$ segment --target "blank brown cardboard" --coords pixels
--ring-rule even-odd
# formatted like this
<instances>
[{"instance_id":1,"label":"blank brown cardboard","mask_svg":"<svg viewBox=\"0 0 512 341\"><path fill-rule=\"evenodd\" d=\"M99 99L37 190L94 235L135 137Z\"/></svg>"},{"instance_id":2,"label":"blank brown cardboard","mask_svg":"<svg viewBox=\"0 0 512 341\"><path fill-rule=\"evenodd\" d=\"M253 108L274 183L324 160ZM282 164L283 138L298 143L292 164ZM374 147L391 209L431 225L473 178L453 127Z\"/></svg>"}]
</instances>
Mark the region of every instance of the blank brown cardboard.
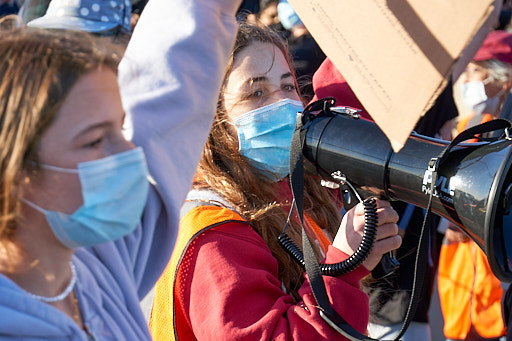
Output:
<instances>
[{"instance_id":1,"label":"blank brown cardboard","mask_svg":"<svg viewBox=\"0 0 512 341\"><path fill-rule=\"evenodd\" d=\"M497 20L502 0L482 0L476 1L458 0L288 0L322 49L340 71L365 108L389 139L394 150L400 151L418 120L431 106L451 75L458 77L477 50Z\"/></svg>"}]
</instances>

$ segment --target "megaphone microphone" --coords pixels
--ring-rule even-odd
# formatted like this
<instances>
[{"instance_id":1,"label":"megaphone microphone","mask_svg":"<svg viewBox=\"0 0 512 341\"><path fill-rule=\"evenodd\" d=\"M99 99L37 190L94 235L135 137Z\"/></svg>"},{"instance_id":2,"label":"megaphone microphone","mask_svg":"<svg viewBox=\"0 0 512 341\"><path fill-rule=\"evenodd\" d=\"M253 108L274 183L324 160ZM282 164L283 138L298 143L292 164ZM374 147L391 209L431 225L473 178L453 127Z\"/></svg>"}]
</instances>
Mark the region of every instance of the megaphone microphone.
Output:
<instances>
[{"instance_id":1,"label":"megaphone microphone","mask_svg":"<svg viewBox=\"0 0 512 341\"><path fill-rule=\"evenodd\" d=\"M453 146L448 142L413 133L399 152L394 152L387 138L375 123L349 115L337 113L336 107L325 107L320 114L310 115L307 120L303 152L304 157L314 164L318 173L325 180L333 181L340 176L347 179L359 190L369 196L376 196L389 200L399 200L427 209L432 188L431 209L434 213L447 219L463 231L480 246L487 256L492 271L501 281L512 282L512 141L508 136L490 141L457 144ZM436 170L437 180L432 187L432 159L444 153L443 161ZM444 154L449 144L451 150Z\"/></svg>"}]
</instances>

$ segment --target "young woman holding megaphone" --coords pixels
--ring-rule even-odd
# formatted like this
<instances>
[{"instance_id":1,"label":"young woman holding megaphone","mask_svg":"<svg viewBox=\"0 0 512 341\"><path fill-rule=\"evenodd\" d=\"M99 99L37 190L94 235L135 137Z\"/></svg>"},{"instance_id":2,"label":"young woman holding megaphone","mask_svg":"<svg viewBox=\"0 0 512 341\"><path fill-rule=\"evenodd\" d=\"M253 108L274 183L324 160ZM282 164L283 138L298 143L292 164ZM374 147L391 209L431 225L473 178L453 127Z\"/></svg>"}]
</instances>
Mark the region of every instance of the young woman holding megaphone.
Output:
<instances>
[{"instance_id":1,"label":"young woman holding megaphone","mask_svg":"<svg viewBox=\"0 0 512 341\"><path fill-rule=\"evenodd\" d=\"M85 33L60 31L52 32L28 28L6 27L10 21L2 23L0 38L0 138L1 144L0 169L0 339L5 340L152 340L138 301L152 288L168 261L177 235L179 210L188 190L212 121L222 77L235 34L235 13L241 1L183 0L152 0L146 7L121 64L118 87L117 70L120 55ZM123 120L128 138L122 132ZM99 8L99 4L92 4L92 11Z\"/></svg>"},{"instance_id":2,"label":"young woman holding megaphone","mask_svg":"<svg viewBox=\"0 0 512 341\"><path fill-rule=\"evenodd\" d=\"M238 339L271 340L277 339L310 340L345 340L343 336L327 324L320 315L308 278L303 269L279 244L278 237L286 226L292 200L288 174L290 145L298 112L303 109L289 56L283 42L272 32L246 24L240 24L237 37L218 102L218 110L196 176L193 188L184 204L177 246L168 267L156 287L150 327L155 340L234 340ZM362 204L355 206L341 220L339 197L320 185L320 179L306 168L304 191L305 228L314 245L318 259L330 264L346 260L360 244L364 225L364 208ZM401 241L396 224L398 216L387 201L376 200L378 223L375 245L365 262L353 271L342 275L322 276L334 310L361 333L365 333L368 320L368 297L360 288L360 281L379 261L383 254L398 247ZM301 228L297 217L292 215L285 231L295 243L301 244Z\"/></svg>"}]
</instances>

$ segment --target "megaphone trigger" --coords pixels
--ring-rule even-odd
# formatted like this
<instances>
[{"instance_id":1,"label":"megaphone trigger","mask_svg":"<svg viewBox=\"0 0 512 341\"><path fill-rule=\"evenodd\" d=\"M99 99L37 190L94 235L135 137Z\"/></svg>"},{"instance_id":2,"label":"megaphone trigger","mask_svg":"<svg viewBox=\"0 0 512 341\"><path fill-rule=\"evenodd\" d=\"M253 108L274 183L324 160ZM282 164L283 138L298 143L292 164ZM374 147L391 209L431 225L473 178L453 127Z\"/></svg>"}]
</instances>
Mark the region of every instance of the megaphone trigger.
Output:
<instances>
[{"instance_id":1,"label":"megaphone trigger","mask_svg":"<svg viewBox=\"0 0 512 341\"><path fill-rule=\"evenodd\" d=\"M342 192L343 204L345 210L349 210L359 202L363 203L364 202L361 196L356 189L341 171L338 170L331 173L331 178L339 183L339 187ZM387 252L378 264L371 272L374 279L378 279L386 277L392 274L399 268L400 264L392 252ZM377 228L377 216L375 211L375 228Z\"/></svg>"}]
</instances>

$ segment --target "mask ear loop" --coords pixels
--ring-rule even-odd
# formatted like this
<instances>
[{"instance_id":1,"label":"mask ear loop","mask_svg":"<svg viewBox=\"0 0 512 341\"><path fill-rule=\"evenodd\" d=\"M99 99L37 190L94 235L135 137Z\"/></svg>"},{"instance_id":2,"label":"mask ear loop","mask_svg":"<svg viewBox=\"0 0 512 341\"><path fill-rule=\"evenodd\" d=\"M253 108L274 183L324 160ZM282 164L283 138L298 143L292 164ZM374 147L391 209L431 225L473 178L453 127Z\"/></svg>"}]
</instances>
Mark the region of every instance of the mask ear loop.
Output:
<instances>
[{"instance_id":1,"label":"mask ear loop","mask_svg":"<svg viewBox=\"0 0 512 341\"><path fill-rule=\"evenodd\" d=\"M20 199L26 204L44 215L46 214L46 212L45 210L34 203L24 198Z\"/></svg>"},{"instance_id":2,"label":"mask ear loop","mask_svg":"<svg viewBox=\"0 0 512 341\"><path fill-rule=\"evenodd\" d=\"M489 75L488 76L488 77L481 82L485 85L486 85L493 81L494 80L495 80L493 76Z\"/></svg>"},{"instance_id":3,"label":"mask ear loop","mask_svg":"<svg viewBox=\"0 0 512 341\"><path fill-rule=\"evenodd\" d=\"M56 166L49 165L43 164L39 164L39 168L40 167L47 170L59 172L63 173L78 174L78 169L74 169L64 168Z\"/></svg>"},{"instance_id":4,"label":"mask ear loop","mask_svg":"<svg viewBox=\"0 0 512 341\"><path fill-rule=\"evenodd\" d=\"M31 165L35 167L37 167L48 170L53 171L64 173L78 174L78 169L64 168L60 167L37 162L32 160L28 160L27 162Z\"/></svg>"}]
</instances>

